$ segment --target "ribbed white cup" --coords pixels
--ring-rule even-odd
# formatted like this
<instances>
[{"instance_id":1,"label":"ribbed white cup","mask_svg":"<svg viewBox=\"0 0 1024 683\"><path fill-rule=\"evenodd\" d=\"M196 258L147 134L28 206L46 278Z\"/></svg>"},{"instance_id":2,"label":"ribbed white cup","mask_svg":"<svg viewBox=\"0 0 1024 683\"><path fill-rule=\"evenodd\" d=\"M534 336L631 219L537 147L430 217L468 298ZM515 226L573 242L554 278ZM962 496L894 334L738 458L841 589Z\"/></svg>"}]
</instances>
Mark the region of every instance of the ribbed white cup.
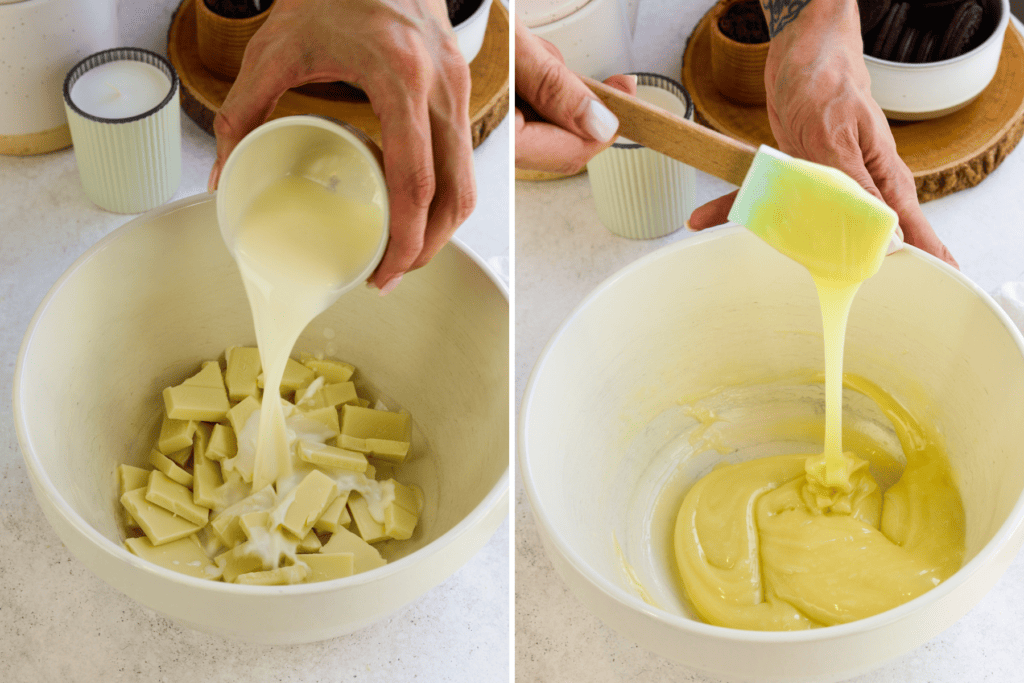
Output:
<instances>
[{"instance_id":1,"label":"ribbed white cup","mask_svg":"<svg viewBox=\"0 0 1024 683\"><path fill-rule=\"evenodd\" d=\"M651 239L664 236L680 229L695 207L694 168L638 144L629 142L616 142L591 160L587 166L589 180L600 220L614 234L633 239ZM692 120L694 108L688 93L677 81L655 74L637 73L638 85L657 87L678 98L685 108L686 118Z\"/></svg>"},{"instance_id":2,"label":"ribbed white cup","mask_svg":"<svg viewBox=\"0 0 1024 683\"><path fill-rule=\"evenodd\" d=\"M140 213L165 203L173 196L180 184L181 174L181 149L179 80L173 66L161 56L144 49L125 47L102 51L85 58L69 71L64 83L64 101L82 186L87 196L100 207L116 213ZM102 118L84 112L72 101L70 94L73 84L86 72L102 64L121 60L133 60L147 63L161 70L171 81L170 92L157 106L139 115L120 119Z\"/></svg>"}]
</instances>

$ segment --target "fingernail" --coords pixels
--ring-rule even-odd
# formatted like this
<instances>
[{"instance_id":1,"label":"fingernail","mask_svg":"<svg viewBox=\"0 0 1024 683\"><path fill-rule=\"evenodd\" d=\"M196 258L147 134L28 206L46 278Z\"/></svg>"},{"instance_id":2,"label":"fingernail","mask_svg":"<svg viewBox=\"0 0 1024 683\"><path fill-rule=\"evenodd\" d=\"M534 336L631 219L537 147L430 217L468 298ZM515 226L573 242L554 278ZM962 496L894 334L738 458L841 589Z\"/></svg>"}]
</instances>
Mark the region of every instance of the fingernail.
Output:
<instances>
[{"instance_id":1,"label":"fingernail","mask_svg":"<svg viewBox=\"0 0 1024 683\"><path fill-rule=\"evenodd\" d=\"M379 295L384 296L391 292L398 286L402 279L402 274L398 274L386 282L380 289Z\"/></svg>"},{"instance_id":2,"label":"fingernail","mask_svg":"<svg viewBox=\"0 0 1024 683\"><path fill-rule=\"evenodd\" d=\"M634 85L638 85L638 76L634 74L625 74L630 78L631 78Z\"/></svg>"},{"instance_id":3,"label":"fingernail","mask_svg":"<svg viewBox=\"0 0 1024 683\"><path fill-rule=\"evenodd\" d=\"M615 135L619 124L617 117L599 100L588 98L583 105L583 114L581 124L585 131L595 140L602 143L610 141Z\"/></svg>"},{"instance_id":4,"label":"fingernail","mask_svg":"<svg viewBox=\"0 0 1024 683\"><path fill-rule=\"evenodd\" d=\"M684 220L684 228L688 231L693 232L697 232L691 225L689 219Z\"/></svg>"}]
</instances>

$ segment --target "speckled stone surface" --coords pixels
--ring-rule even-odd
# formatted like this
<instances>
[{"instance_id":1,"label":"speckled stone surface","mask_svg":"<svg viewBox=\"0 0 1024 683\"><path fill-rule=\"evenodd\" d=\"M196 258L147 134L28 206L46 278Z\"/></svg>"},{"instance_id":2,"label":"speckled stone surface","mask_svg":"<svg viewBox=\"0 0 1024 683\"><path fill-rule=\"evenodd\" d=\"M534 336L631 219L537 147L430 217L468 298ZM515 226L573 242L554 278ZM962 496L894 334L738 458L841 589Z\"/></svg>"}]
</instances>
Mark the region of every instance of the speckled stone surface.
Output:
<instances>
[{"instance_id":1,"label":"speckled stone surface","mask_svg":"<svg viewBox=\"0 0 1024 683\"><path fill-rule=\"evenodd\" d=\"M170 682L198 680L207 683L252 682L421 681L456 682L505 681L510 677L510 525L507 519L483 549L448 580L385 620L348 636L310 645L270 647L239 644L185 628L137 604L93 575L66 550L45 520L31 492L13 423L11 384L20 342L37 305L57 278L86 248L133 217L109 213L92 205L82 192L72 150L31 158L0 157L0 680L4 683L40 683L53 681ZM507 279L509 258L508 217L508 124L506 120L475 153L480 207L456 235ZM165 33L177 0L121 3L122 43L165 53ZM174 200L204 191L215 150L214 141L183 115L183 180Z\"/></svg>"},{"instance_id":2,"label":"speckled stone surface","mask_svg":"<svg viewBox=\"0 0 1024 683\"><path fill-rule=\"evenodd\" d=\"M622 267L661 246L689 237L685 230L652 242L635 242L612 236L598 221L586 175L566 180L536 183L517 181L515 188L516 254L516 412L531 371L549 337L589 292ZM716 679L650 653L610 629L584 607L555 572L543 549L521 481L517 476L515 511L515 677L524 683L583 681L590 683L710 683ZM1024 651L1020 641L1024 628L1024 557L1018 556L1001 580L971 612L935 639L875 671L853 679L857 683L992 683L1024 680ZM924 205L926 215L959 262L964 272L989 293L1005 282L1024 280L1024 152L1017 150L979 186ZM637 69L677 77L685 40L709 3L675 3L668 0L646 0L640 3L635 41ZM698 172L696 193L698 205L734 188Z\"/></svg>"}]
</instances>

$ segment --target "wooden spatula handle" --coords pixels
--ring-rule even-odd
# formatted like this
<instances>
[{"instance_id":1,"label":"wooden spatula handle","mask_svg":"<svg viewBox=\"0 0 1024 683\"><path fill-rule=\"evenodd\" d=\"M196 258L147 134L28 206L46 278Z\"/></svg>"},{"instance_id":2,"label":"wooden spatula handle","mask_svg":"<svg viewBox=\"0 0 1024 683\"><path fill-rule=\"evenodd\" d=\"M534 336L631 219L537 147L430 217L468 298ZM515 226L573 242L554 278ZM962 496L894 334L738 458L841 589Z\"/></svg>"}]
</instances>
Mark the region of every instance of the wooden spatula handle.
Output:
<instances>
[{"instance_id":1,"label":"wooden spatula handle","mask_svg":"<svg viewBox=\"0 0 1024 683\"><path fill-rule=\"evenodd\" d=\"M585 77L580 78L619 119L619 135L736 185L741 185L757 151L754 147L660 109L598 81Z\"/></svg>"}]
</instances>

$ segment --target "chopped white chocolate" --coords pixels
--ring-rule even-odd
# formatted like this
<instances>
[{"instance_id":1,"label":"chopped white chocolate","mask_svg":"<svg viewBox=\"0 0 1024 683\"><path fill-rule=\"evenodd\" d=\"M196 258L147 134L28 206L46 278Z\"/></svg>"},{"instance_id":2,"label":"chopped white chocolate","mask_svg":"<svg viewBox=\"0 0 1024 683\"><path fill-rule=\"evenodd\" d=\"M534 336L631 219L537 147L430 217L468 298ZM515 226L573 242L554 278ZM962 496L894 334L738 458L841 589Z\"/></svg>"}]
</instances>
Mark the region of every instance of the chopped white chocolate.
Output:
<instances>
[{"instance_id":1,"label":"chopped white chocolate","mask_svg":"<svg viewBox=\"0 0 1024 683\"><path fill-rule=\"evenodd\" d=\"M186 420L219 421L224 419L230 407L226 391L222 388L188 385L180 385L176 387L169 387L164 390L163 395L167 415L174 419Z\"/></svg>"},{"instance_id":2,"label":"chopped white chocolate","mask_svg":"<svg viewBox=\"0 0 1024 683\"><path fill-rule=\"evenodd\" d=\"M193 464L194 479L193 490L193 503L209 508L215 508L218 502L217 491L224 483L220 465L214 460L207 457L209 446L211 430L210 426L201 422L196 432L196 437L193 452L194 459Z\"/></svg>"},{"instance_id":3,"label":"chopped white chocolate","mask_svg":"<svg viewBox=\"0 0 1024 683\"><path fill-rule=\"evenodd\" d=\"M343 527L339 527L320 551L322 554L341 553L350 552L354 554L354 572L359 573L377 568L385 565L386 561L382 558L376 548L368 544L358 536Z\"/></svg>"},{"instance_id":4,"label":"chopped white chocolate","mask_svg":"<svg viewBox=\"0 0 1024 683\"><path fill-rule=\"evenodd\" d=\"M354 366L340 361L330 360L320 360L313 358L309 358L302 361L304 365L312 370L316 376L325 378L328 383L334 383L346 382L350 380L355 370Z\"/></svg>"},{"instance_id":5,"label":"chopped white chocolate","mask_svg":"<svg viewBox=\"0 0 1024 683\"><path fill-rule=\"evenodd\" d=\"M384 525L374 520L369 510L366 499L356 492L352 492L349 497L348 508L356 530L361 538L368 543L372 543L384 540L389 537L385 532Z\"/></svg>"},{"instance_id":6,"label":"chopped white chocolate","mask_svg":"<svg viewBox=\"0 0 1024 683\"><path fill-rule=\"evenodd\" d=\"M145 469L125 464L122 464L117 466L118 486L119 497L130 491L147 486L150 471Z\"/></svg>"},{"instance_id":7,"label":"chopped white chocolate","mask_svg":"<svg viewBox=\"0 0 1024 683\"><path fill-rule=\"evenodd\" d=\"M319 388L310 395L303 397L304 408L312 409L330 407L335 407L345 404L355 404L358 398L353 382L342 382L344 383L327 384Z\"/></svg>"},{"instance_id":8,"label":"chopped white chocolate","mask_svg":"<svg viewBox=\"0 0 1024 683\"><path fill-rule=\"evenodd\" d=\"M408 454L412 432L411 416L407 413L397 413L370 409L347 404L342 407L341 433L338 439L338 445L343 448L373 455L391 462L402 463Z\"/></svg>"},{"instance_id":9,"label":"chopped white chocolate","mask_svg":"<svg viewBox=\"0 0 1024 683\"><path fill-rule=\"evenodd\" d=\"M311 576L311 569L306 565L301 563L271 570L245 573L238 576L234 582L247 585L287 585L304 582Z\"/></svg>"},{"instance_id":10,"label":"chopped white chocolate","mask_svg":"<svg viewBox=\"0 0 1024 683\"><path fill-rule=\"evenodd\" d=\"M163 418L157 447L164 454L176 452L191 446L197 422L193 420L178 420L172 419L165 414Z\"/></svg>"},{"instance_id":11,"label":"chopped white chocolate","mask_svg":"<svg viewBox=\"0 0 1024 683\"><path fill-rule=\"evenodd\" d=\"M159 471L175 482L184 486L189 487L193 486L193 475L188 472L166 456L161 453L158 449L153 449L150 454L150 463ZM149 471L146 471L147 480L145 485L148 485Z\"/></svg>"},{"instance_id":12,"label":"chopped white chocolate","mask_svg":"<svg viewBox=\"0 0 1024 683\"><path fill-rule=\"evenodd\" d=\"M125 545L128 550L139 557L169 569L202 579L215 580L219 579L222 572L209 558L193 534L184 538L155 547L146 537L126 539Z\"/></svg>"},{"instance_id":13,"label":"chopped white chocolate","mask_svg":"<svg viewBox=\"0 0 1024 683\"><path fill-rule=\"evenodd\" d=\"M287 361L286 366L282 380L280 394L284 396L290 393L298 391L301 392L312 383L315 378L315 374L312 370L293 359L289 358ZM258 385L261 390L264 386L264 375L261 374L258 379Z\"/></svg>"},{"instance_id":14,"label":"chopped white chocolate","mask_svg":"<svg viewBox=\"0 0 1024 683\"><path fill-rule=\"evenodd\" d=\"M192 446L190 445L185 448L165 455L169 459L180 467L184 468L187 464L192 455Z\"/></svg>"},{"instance_id":15,"label":"chopped white chocolate","mask_svg":"<svg viewBox=\"0 0 1024 683\"><path fill-rule=\"evenodd\" d=\"M225 385L219 364L215 361L206 361L202 363L200 372L184 381L182 386L191 386L212 388L225 389Z\"/></svg>"},{"instance_id":16,"label":"chopped white chocolate","mask_svg":"<svg viewBox=\"0 0 1024 683\"><path fill-rule=\"evenodd\" d=\"M146 500L152 504L157 505L182 518L200 527L205 526L208 520L209 509L194 503L192 492L187 488L171 479L158 470L154 470L151 474L145 496Z\"/></svg>"},{"instance_id":17,"label":"chopped white chocolate","mask_svg":"<svg viewBox=\"0 0 1024 683\"><path fill-rule=\"evenodd\" d=\"M323 533L333 533L340 526L346 526L352 522L347 508L348 492L343 492L340 496L333 501L325 510L313 527L317 531Z\"/></svg>"},{"instance_id":18,"label":"chopped white chocolate","mask_svg":"<svg viewBox=\"0 0 1024 683\"><path fill-rule=\"evenodd\" d=\"M418 516L406 510L394 502L385 508L384 513L385 520L383 525L385 535L396 540L406 540L410 538L418 522Z\"/></svg>"},{"instance_id":19,"label":"chopped white chocolate","mask_svg":"<svg viewBox=\"0 0 1024 683\"><path fill-rule=\"evenodd\" d=\"M257 379L261 371L261 362L258 349L253 347L230 347L226 351L227 368L225 374L225 382L229 398L233 401L241 401L247 397L258 397Z\"/></svg>"},{"instance_id":20,"label":"chopped white chocolate","mask_svg":"<svg viewBox=\"0 0 1024 683\"><path fill-rule=\"evenodd\" d=\"M366 471L369 464L366 458L362 453L304 440L300 440L298 444L298 451L301 459L315 465L336 469L343 469L362 473Z\"/></svg>"},{"instance_id":21,"label":"chopped white chocolate","mask_svg":"<svg viewBox=\"0 0 1024 683\"><path fill-rule=\"evenodd\" d=\"M327 507L339 494L336 482L318 470L310 471L280 505L287 506L280 525L286 529L299 539L304 538Z\"/></svg>"},{"instance_id":22,"label":"chopped white chocolate","mask_svg":"<svg viewBox=\"0 0 1024 683\"><path fill-rule=\"evenodd\" d=\"M351 576L355 573L354 561L355 553L349 552L324 554L320 553L302 557L300 561L306 563L312 572L307 581L312 582L324 581Z\"/></svg>"},{"instance_id":23,"label":"chopped white chocolate","mask_svg":"<svg viewBox=\"0 0 1024 683\"><path fill-rule=\"evenodd\" d=\"M387 480L393 488L394 492L394 502L409 512L417 516L422 513L423 505L423 495L422 491L418 486L412 485L407 486L391 478Z\"/></svg>"},{"instance_id":24,"label":"chopped white chocolate","mask_svg":"<svg viewBox=\"0 0 1024 683\"><path fill-rule=\"evenodd\" d=\"M296 551L303 554L318 553L322 547L322 543L316 534L312 530L296 545ZM290 532L284 532L287 536L291 536Z\"/></svg>"},{"instance_id":25,"label":"chopped white chocolate","mask_svg":"<svg viewBox=\"0 0 1024 683\"><path fill-rule=\"evenodd\" d=\"M337 409L333 407L325 407L322 408L303 411L305 416L322 424L332 432L332 436L336 438L340 432L340 417Z\"/></svg>"},{"instance_id":26,"label":"chopped white chocolate","mask_svg":"<svg viewBox=\"0 0 1024 683\"><path fill-rule=\"evenodd\" d=\"M233 428L222 424L214 424L208 447L205 454L207 458L218 461L222 461L234 457L237 453L237 440Z\"/></svg>"},{"instance_id":27,"label":"chopped white chocolate","mask_svg":"<svg viewBox=\"0 0 1024 683\"><path fill-rule=\"evenodd\" d=\"M176 515L158 505L153 504L145 499L147 488L141 488L124 494L121 498L122 504L139 524L149 540L157 546L183 538L196 532L202 527Z\"/></svg>"},{"instance_id":28,"label":"chopped white chocolate","mask_svg":"<svg viewBox=\"0 0 1024 683\"><path fill-rule=\"evenodd\" d=\"M236 451L237 449L237 439L249 419L253 413L259 412L261 406L260 401L252 397L247 397L228 411L228 419L234 431L236 439Z\"/></svg>"},{"instance_id":29,"label":"chopped white chocolate","mask_svg":"<svg viewBox=\"0 0 1024 683\"><path fill-rule=\"evenodd\" d=\"M234 582L239 575L251 572L259 572L269 569L257 546L252 541L247 541L217 556L214 561L222 571L224 580L228 582Z\"/></svg>"}]
</instances>

